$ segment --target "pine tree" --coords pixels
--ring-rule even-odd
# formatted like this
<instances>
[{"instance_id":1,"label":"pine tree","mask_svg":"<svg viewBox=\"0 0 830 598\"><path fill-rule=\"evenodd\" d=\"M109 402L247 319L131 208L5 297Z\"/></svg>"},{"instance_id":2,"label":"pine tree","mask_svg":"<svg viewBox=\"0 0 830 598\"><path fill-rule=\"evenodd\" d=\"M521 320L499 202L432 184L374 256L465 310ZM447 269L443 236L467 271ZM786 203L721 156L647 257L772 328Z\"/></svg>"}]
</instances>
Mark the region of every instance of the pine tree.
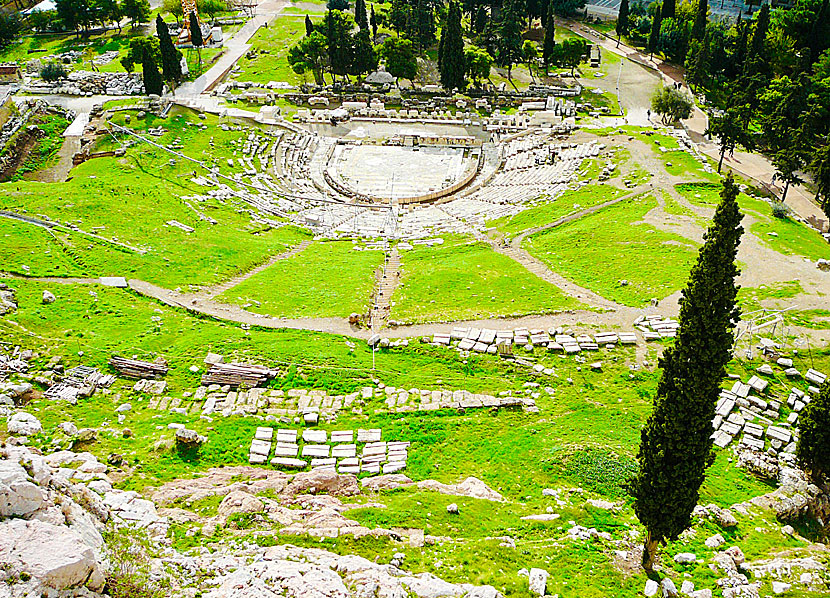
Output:
<instances>
[{"instance_id":1,"label":"pine tree","mask_svg":"<svg viewBox=\"0 0 830 598\"><path fill-rule=\"evenodd\" d=\"M548 73L549 66L552 64L556 46L555 35L555 13L551 10L548 14L547 21L545 25L543 44L543 51L542 53L546 76ZM622 1L627 3L627 0Z\"/></svg>"},{"instance_id":2,"label":"pine tree","mask_svg":"<svg viewBox=\"0 0 830 598\"><path fill-rule=\"evenodd\" d=\"M174 46L171 39L167 25L162 19L160 15L157 15L156 23L157 35L159 39L162 67L163 79L173 84L179 83L182 79L181 58L181 54Z\"/></svg>"},{"instance_id":3,"label":"pine tree","mask_svg":"<svg viewBox=\"0 0 830 598\"><path fill-rule=\"evenodd\" d=\"M156 95L161 96L163 92L163 82L161 74L158 69L155 58L149 49L145 49L142 58L143 80L146 95Z\"/></svg>"},{"instance_id":4,"label":"pine tree","mask_svg":"<svg viewBox=\"0 0 830 598\"><path fill-rule=\"evenodd\" d=\"M192 45L198 49L199 69L201 69L202 62L201 55L201 49L204 44L201 28L198 18L195 12L191 12L189 16L189 26Z\"/></svg>"},{"instance_id":5,"label":"pine tree","mask_svg":"<svg viewBox=\"0 0 830 598\"><path fill-rule=\"evenodd\" d=\"M830 379L824 383L818 396L814 396L812 400L803 409L799 417L799 429L800 433L796 449L796 456L800 465L817 484L826 484L830 478Z\"/></svg>"},{"instance_id":6,"label":"pine tree","mask_svg":"<svg viewBox=\"0 0 830 598\"><path fill-rule=\"evenodd\" d=\"M361 31L369 29L369 25L366 8L365 7L365 0L356 0L355 5L354 11L355 15L355 21Z\"/></svg>"},{"instance_id":7,"label":"pine tree","mask_svg":"<svg viewBox=\"0 0 830 598\"><path fill-rule=\"evenodd\" d=\"M662 22L661 7L659 4L653 16L651 28L648 40L648 49L651 54L654 54L659 48L660 31Z\"/></svg>"},{"instance_id":8,"label":"pine tree","mask_svg":"<svg viewBox=\"0 0 830 598\"><path fill-rule=\"evenodd\" d=\"M742 217L737 202L738 189L730 174L724 181L720 201L680 301L679 329L674 346L667 348L659 362L661 370L652 412L641 432L641 442L638 454L639 470L629 484L636 515L647 531L643 552L643 565L647 572L652 572L658 543L674 540L690 525L692 512L699 500L699 489L705 478L705 471L713 462L712 421L733 342L732 328L739 315L736 300L738 288L734 281L739 273L735 261L742 230L740 223Z\"/></svg>"},{"instance_id":9,"label":"pine tree","mask_svg":"<svg viewBox=\"0 0 830 598\"><path fill-rule=\"evenodd\" d=\"M435 26L435 19L433 10L433 6L430 0L417 0L413 15L414 21L412 29L415 38L422 49L429 47L435 40L436 27Z\"/></svg>"},{"instance_id":10,"label":"pine tree","mask_svg":"<svg viewBox=\"0 0 830 598\"><path fill-rule=\"evenodd\" d=\"M676 13L676 0L664 0L662 4L661 13L661 20L669 18L674 18Z\"/></svg>"},{"instance_id":11,"label":"pine tree","mask_svg":"<svg viewBox=\"0 0 830 598\"><path fill-rule=\"evenodd\" d=\"M314 30L314 27L312 22L308 14L305 17L305 22L306 36L308 36L312 34Z\"/></svg>"},{"instance_id":12,"label":"pine tree","mask_svg":"<svg viewBox=\"0 0 830 598\"><path fill-rule=\"evenodd\" d=\"M370 14L370 25L372 30L372 34L373 38L377 37L378 26L375 14L374 8L374 4L372 4Z\"/></svg>"},{"instance_id":13,"label":"pine tree","mask_svg":"<svg viewBox=\"0 0 830 598\"><path fill-rule=\"evenodd\" d=\"M615 30L618 36L620 38L628 33L629 29L629 0L621 0ZM619 39L617 44L619 47Z\"/></svg>"},{"instance_id":14,"label":"pine tree","mask_svg":"<svg viewBox=\"0 0 830 598\"><path fill-rule=\"evenodd\" d=\"M708 0L698 0L698 3L694 22L691 33L691 40L703 40L705 33L708 16Z\"/></svg>"},{"instance_id":15,"label":"pine tree","mask_svg":"<svg viewBox=\"0 0 830 598\"><path fill-rule=\"evenodd\" d=\"M439 57L439 66L441 83L446 90L461 89L465 87L465 75L466 67L464 55L464 44L461 25L461 9L457 2L451 0L449 8L446 25L441 34Z\"/></svg>"}]
</instances>

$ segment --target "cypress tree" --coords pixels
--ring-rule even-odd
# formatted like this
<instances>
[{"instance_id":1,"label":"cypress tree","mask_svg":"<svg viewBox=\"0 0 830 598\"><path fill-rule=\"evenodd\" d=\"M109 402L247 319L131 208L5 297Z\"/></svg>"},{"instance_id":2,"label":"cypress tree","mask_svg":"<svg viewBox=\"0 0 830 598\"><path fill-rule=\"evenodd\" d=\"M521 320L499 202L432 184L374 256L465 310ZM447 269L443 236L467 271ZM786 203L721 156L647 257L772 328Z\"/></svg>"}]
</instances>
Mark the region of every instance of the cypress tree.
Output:
<instances>
[{"instance_id":1,"label":"cypress tree","mask_svg":"<svg viewBox=\"0 0 830 598\"><path fill-rule=\"evenodd\" d=\"M661 6L658 6L653 16L651 28L648 41L648 49L651 54L653 54L658 50L661 24L662 24Z\"/></svg>"},{"instance_id":2,"label":"cypress tree","mask_svg":"<svg viewBox=\"0 0 830 598\"><path fill-rule=\"evenodd\" d=\"M163 92L163 83L161 74L158 69L155 58L149 48L145 48L142 57L143 81L146 95L156 95L161 96Z\"/></svg>"},{"instance_id":3,"label":"cypress tree","mask_svg":"<svg viewBox=\"0 0 830 598\"><path fill-rule=\"evenodd\" d=\"M664 0L662 4L661 13L661 19L674 18L676 13L676 0Z\"/></svg>"},{"instance_id":4,"label":"cypress tree","mask_svg":"<svg viewBox=\"0 0 830 598\"><path fill-rule=\"evenodd\" d=\"M547 76L549 67L552 62L556 44L555 39L555 14L551 9L548 14L547 21L545 25L543 44L543 60L545 67L545 71ZM627 0L622 1L627 3Z\"/></svg>"},{"instance_id":5,"label":"cypress tree","mask_svg":"<svg viewBox=\"0 0 830 598\"><path fill-rule=\"evenodd\" d=\"M305 22L306 36L309 36L314 31L314 27L312 22L308 14L305 17Z\"/></svg>"},{"instance_id":6,"label":"cypress tree","mask_svg":"<svg viewBox=\"0 0 830 598\"><path fill-rule=\"evenodd\" d=\"M621 0L615 29L619 38L627 34L629 30L629 0Z\"/></svg>"},{"instance_id":7,"label":"cypress tree","mask_svg":"<svg viewBox=\"0 0 830 598\"><path fill-rule=\"evenodd\" d=\"M769 4L764 4L758 13L754 30L751 39L747 53L747 63L755 59L761 57L763 52L770 21L770 13Z\"/></svg>"},{"instance_id":8,"label":"cypress tree","mask_svg":"<svg viewBox=\"0 0 830 598\"><path fill-rule=\"evenodd\" d=\"M359 27L361 31L368 30L369 24L366 10L365 5L365 0L356 0L354 9L355 15L355 22Z\"/></svg>"},{"instance_id":9,"label":"cypress tree","mask_svg":"<svg viewBox=\"0 0 830 598\"><path fill-rule=\"evenodd\" d=\"M643 552L643 565L647 572L652 572L658 544L675 539L690 525L692 511L697 504L706 469L713 463L712 421L733 342L732 328L739 315L736 300L738 289L735 279L739 273L735 261L742 231L740 224L742 216L737 203L738 189L730 175L724 180L720 201L680 301L679 329L674 346L667 348L659 362L661 370L652 412L641 432L641 442L638 453L639 470L627 486L633 498L635 513L647 531Z\"/></svg>"},{"instance_id":10,"label":"cypress tree","mask_svg":"<svg viewBox=\"0 0 830 598\"><path fill-rule=\"evenodd\" d=\"M197 16L195 12L191 12L189 16L189 26L192 45L197 48L199 60L199 67L201 70L201 48L204 44L200 25Z\"/></svg>"},{"instance_id":11,"label":"cypress tree","mask_svg":"<svg viewBox=\"0 0 830 598\"><path fill-rule=\"evenodd\" d=\"M830 14L828 14L828 0L823 0L815 17L812 24L809 39L810 56L809 57L811 64L816 61L818 57L828 46L828 36L830 25Z\"/></svg>"},{"instance_id":12,"label":"cypress tree","mask_svg":"<svg viewBox=\"0 0 830 598\"><path fill-rule=\"evenodd\" d=\"M449 6L449 10L445 29L442 32L440 43L439 64L441 82L446 90L461 89L465 88L465 79L466 63L464 55L464 44L462 36L461 19L461 10L457 2L452 1Z\"/></svg>"},{"instance_id":13,"label":"cypress tree","mask_svg":"<svg viewBox=\"0 0 830 598\"><path fill-rule=\"evenodd\" d=\"M694 22L691 33L691 39L696 40L703 40L705 32L708 16L708 0L699 0L698 3Z\"/></svg>"},{"instance_id":14,"label":"cypress tree","mask_svg":"<svg viewBox=\"0 0 830 598\"><path fill-rule=\"evenodd\" d=\"M181 54L174 46L167 25L162 19L160 15L157 15L156 24L157 33L159 40L162 65L162 73L165 80L174 84L180 82L182 78L181 59Z\"/></svg>"},{"instance_id":15,"label":"cypress tree","mask_svg":"<svg viewBox=\"0 0 830 598\"><path fill-rule=\"evenodd\" d=\"M823 484L827 482L830 475L830 379L822 387L818 396L814 397L804 408L799 417L799 429L800 433L796 449L796 456L800 465L817 484Z\"/></svg>"},{"instance_id":16,"label":"cypress tree","mask_svg":"<svg viewBox=\"0 0 830 598\"><path fill-rule=\"evenodd\" d=\"M475 15L474 28L476 35L481 35L484 31L486 27L488 19L488 14L486 9L484 5L480 5Z\"/></svg>"},{"instance_id":17,"label":"cypress tree","mask_svg":"<svg viewBox=\"0 0 830 598\"><path fill-rule=\"evenodd\" d=\"M377 37L377 33L378 27L374 9L374 5L372 3L370 14L370 24L372 31L373 38Z\"/></svg>"}]
</instances>

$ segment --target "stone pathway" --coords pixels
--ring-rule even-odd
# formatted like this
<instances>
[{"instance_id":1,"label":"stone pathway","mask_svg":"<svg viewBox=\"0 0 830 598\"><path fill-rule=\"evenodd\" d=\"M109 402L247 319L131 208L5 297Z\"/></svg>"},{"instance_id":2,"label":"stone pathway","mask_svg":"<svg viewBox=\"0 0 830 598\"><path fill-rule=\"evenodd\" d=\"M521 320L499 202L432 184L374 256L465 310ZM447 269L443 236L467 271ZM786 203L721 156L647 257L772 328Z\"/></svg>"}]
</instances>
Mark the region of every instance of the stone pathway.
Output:
<instances>
[{"instance_id":1,"label":"stone pathway","mask_svg":"<svg viewBox=\"0 0 830 598\"><path fill-rule=\"evenodd\" d=\"M384 327L388 318L391 308L391 299L400 281L400 256L397 247L394 247L385 263L383 271L379 280L374 299L373 309L371 314L374 321L375 328L379 329Z\"/></svg>"},{"instance_id":2,"label":"stone pathway","mask_svg":"<svg viewBox=\"0 0 830 598\"><path fill-rule=\"evenodd\" d=\"M269 268L280 261L294 257L311 245L311 241L306 240L282 253L275 255L266 262L256 267L249 271L232 278L226 282L204 289L198 294L206 299L212 299Z\"/></svg>"}]
</instances>

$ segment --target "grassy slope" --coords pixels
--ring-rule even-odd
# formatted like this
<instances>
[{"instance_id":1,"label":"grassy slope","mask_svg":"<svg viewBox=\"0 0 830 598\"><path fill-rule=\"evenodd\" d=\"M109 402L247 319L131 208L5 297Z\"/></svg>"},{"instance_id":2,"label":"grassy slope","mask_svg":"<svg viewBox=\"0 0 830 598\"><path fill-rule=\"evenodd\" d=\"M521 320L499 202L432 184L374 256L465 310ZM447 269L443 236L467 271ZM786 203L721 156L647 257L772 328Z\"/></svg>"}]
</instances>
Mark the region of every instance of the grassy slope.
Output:
<instances>
[{"instance_id":1,"label":"grassy slope","mask_svg":"<svg viewBox=\"0 0 830 598\"><path fill-rule=\"evenodd\" d=\"M247 305L246 309L259 313L287 317L301 317L348 316L351 312L366 313L370 307L375 270L383 264L383 251L356 251L350 242L314 243L295 257L278 262L269 268L228 291L217 299L222 301ZM257 301L262 305L250 304L252 300Z\"/></svg>"},{"instance_id":2,"label":"grassy slope","mask_svg":"<svg viewBox=\"0 0 830 598\"><path fill-rule=\"evenodd\" d=\"M681 287L696 256L695 244L683 237L661 231L640 221L644 215L657 204L653 197L630 199L575 221L528 238L525 243L526 249L557 272L609 299L631 306L641 306L654 297L665 297ZM621 279L629 280L626 287L618 284Z\"/></svg>"},{"instance_id":3,"label":"grassy slope","mask_svg":"<svg viewBox=\"0 0 830 598\"><path fill-rule=\"evenodd\" d=\"M202 212L218 221L216 225L200 220L181 197L207 193L207 188L191 183L195 165L181 161L169 166L170 153L144 145L139 145L130 149L124 158L100 158L87 162L72 170L70 181L50 184L24 181L0 185L0 209L47 215L64 223L70 222L90 233L97 227L104 227L98 234L148 251L145 255L123 251L76 234L59 234L76 267L75 274L123 276L142 279L165 286L216 283L249 269L307 237L307 233L290 226L273 229L254 223L235 201L210 199L201 203L190 200ZM222 154L231 156L237 151L230 141L246 136L246 131L223 131L213 127L209 137L186 123L202 122L190 111L174 110L168 119L149 118L133 124L140 132L151 126L164 126L169 132L155 141L169 145L180 137L186 154L210 161ZM32 226L15 225L6 249L16 254L16 247L26 247ZM174 219L196 229L189 234L165 223ZM54 273L45 263L45 269L30 271L36 276ZM105 150L112 145L110 141L99 145ZM220 167L230 174L230 168L225 164ZM218 119L211 118L204 122L214 124ZM125 115L119 114L114 120L123 120Z\"/></svg>"},{"instance_id":4,"label":"grassy slope","mask_svg":"<svg viewBox=\"0 0 830 598\"><path fill-rule=\"evenodd\" d=\"M399 321L414 322L435 321L543 313L577 308L581 305L577 300L565 295L554 286L540 279L509 258L495 252L483 242L468 242L460 238L453 238L443 245L430 248L417 248L403 253L401 282L393 299L392 318Z\"/></svg>"}]
</instances>

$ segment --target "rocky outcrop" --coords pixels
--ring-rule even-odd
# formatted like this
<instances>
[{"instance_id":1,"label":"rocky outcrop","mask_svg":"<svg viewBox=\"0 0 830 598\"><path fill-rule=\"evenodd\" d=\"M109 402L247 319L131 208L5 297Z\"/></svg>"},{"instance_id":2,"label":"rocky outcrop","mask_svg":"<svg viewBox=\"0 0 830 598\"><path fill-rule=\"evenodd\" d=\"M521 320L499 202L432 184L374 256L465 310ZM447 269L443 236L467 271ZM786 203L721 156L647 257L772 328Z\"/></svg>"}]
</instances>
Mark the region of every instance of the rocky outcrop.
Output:
<instances>
[{"instance_id":1,"label":"rocky outcrop","mask_svg":"<svg viewBox=\"0 0 830 598\"><path fill-rule=\"evenodd\" d=\"M17 412L8 420L7 427L9 434L24 436L32 435L42 431L42 426L40 421L34 416L26 412Z\"/></svg>"},{"instance_id":2,"label":"rocky outcrop","mask_svg":"<svg viewBox=\"0 0 830 598\"><path fill-rule=\"evenodd\" d=\"M432 480L425 480L417 483L417 488L425 490L431 490L450 495L463 496L498 502L504 502L504 498L502 495L488 487L484 482L474 477L469 477L457 484L446 484Z\"/></svg>"},{"instance_id":3,"label":"rocky outcrop","mask_svg":"<svg viewBox=\"0 0 830 598\"><path fill-rule=\"evenodd\" d=\"M830 521L830 488L823 489L810 482L802 471L791 467L781 467L778 475L780 486L775 491L752 499L750 503L760 507L773 510L780 521L787 522L795 521L806 514L822 522Z\"/></svg>"},{"instance_id":4,"label":"rocky outcrop","mask_svg":"<svg viewBox=\"0 0 830 598\"><path fill-rule=\"evenodd\" d=\"M325 493L337 496L351 496L359 494L360 489L355 475L341 475L332 470L318 469L296 474L283 492L292 495L303 493Z\"/></svg>"}]
</instances>

